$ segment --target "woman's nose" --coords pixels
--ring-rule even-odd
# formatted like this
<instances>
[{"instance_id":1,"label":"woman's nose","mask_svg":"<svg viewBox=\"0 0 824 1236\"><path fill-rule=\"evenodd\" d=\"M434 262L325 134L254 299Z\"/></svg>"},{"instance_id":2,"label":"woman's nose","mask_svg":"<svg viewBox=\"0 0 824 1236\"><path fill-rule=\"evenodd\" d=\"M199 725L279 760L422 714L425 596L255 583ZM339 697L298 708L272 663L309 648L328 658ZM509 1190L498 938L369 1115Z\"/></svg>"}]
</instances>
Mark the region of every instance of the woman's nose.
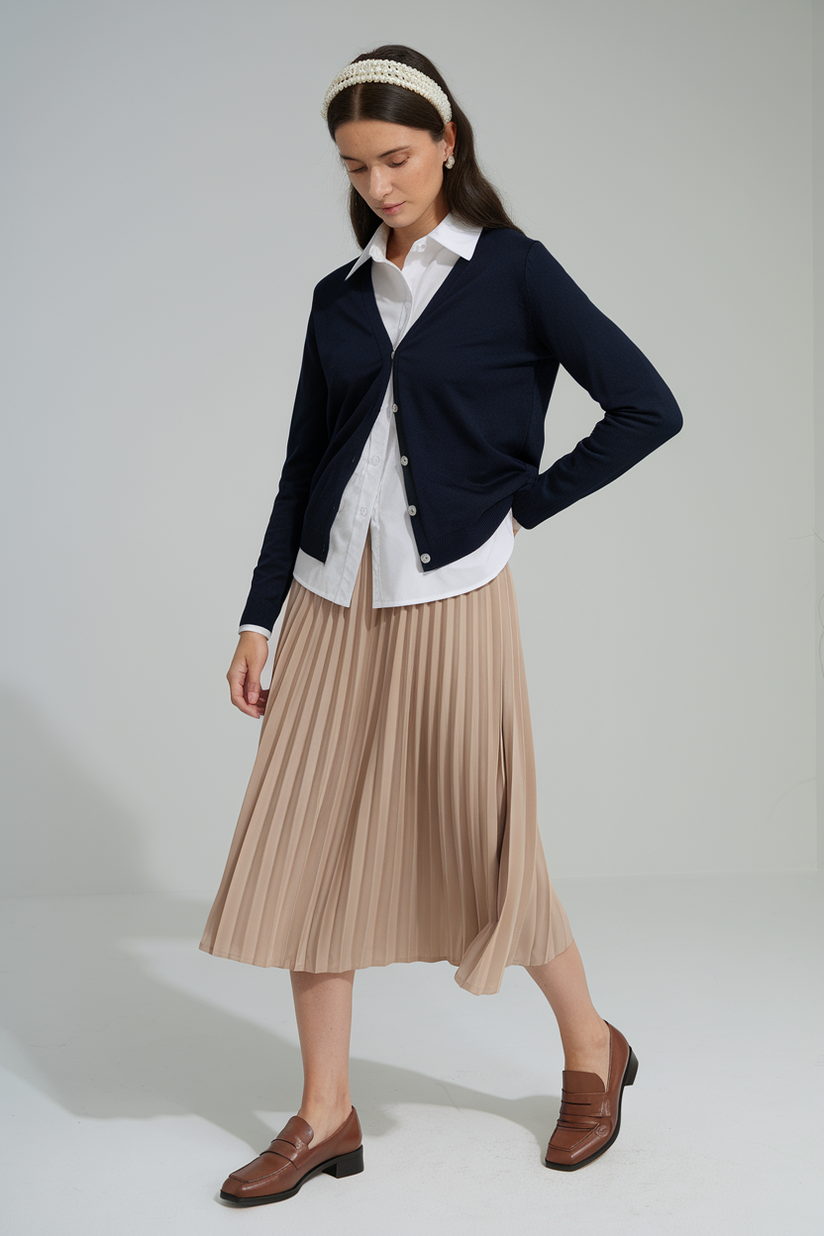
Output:
<instances>
[{"instance_id":1,"label":"woman's nose","mask_svg":"<svg viewBox=\"0 0 824 1236\"><path fill-rule=\"evenodd\" d=\"M390 188L391 184L390 179L385 168L375 168L370 175L370 191L372 196L377 199L382 199Z\"/></svg>"}]
</instances>

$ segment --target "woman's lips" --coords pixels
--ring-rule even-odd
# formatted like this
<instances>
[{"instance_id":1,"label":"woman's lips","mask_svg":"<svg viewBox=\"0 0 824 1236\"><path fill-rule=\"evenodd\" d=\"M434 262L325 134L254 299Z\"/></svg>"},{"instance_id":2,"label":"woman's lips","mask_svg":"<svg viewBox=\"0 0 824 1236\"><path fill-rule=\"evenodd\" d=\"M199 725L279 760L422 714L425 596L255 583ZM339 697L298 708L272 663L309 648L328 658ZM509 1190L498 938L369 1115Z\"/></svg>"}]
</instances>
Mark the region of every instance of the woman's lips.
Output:
<instances>
[{"instance_id":1,"label":"woman's lips","mask_svg":"<svg viewBox=\"0 0 824 1236\"><path fill-rule=\"evenodd\" d=\"M382 212L389 214L395 213L406 203L402 202L397 204L388 206L382 206L381 208Z\"/></svg>"}]
</instances>

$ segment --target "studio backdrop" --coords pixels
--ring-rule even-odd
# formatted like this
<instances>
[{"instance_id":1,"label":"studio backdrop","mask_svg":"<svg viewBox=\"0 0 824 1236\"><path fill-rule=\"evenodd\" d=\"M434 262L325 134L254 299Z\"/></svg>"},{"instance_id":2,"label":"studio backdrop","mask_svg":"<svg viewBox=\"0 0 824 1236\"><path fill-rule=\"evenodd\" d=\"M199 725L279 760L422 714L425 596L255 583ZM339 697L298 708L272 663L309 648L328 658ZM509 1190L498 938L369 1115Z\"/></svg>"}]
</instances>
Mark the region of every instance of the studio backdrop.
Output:
<instances>
[{"instance_id":1,"label":"studio backdrop","mask_svg":"<svg viewBox=\"0 0 824 1236\"><path fill-rule=\"evenodd\" d=\"M354 55L390 41L416 46L438 64L473 123L481 162L526 234L542 241L598 306L642 348L672 388L685 416L682 433L615 482L517 538L513 559L536 743L542 835L552 876L812 869L816 864L815 734L817 681L816 538L813 378L813 184L822 185L813 145L814 13L808 0L576 0L417 4L394 16L380 3L286 5L269 0L7 1L1 14L5 131L2 741L5 892L40 893L163 890L208 894L219 875L257 744L258 724L230 707L225 672L281 469L313 285L359 252L346 219L347 182L319 111L327 83ZM562 372L548 411L544 468L589 433L602 411Z\"/></svg>"}]
</instances>

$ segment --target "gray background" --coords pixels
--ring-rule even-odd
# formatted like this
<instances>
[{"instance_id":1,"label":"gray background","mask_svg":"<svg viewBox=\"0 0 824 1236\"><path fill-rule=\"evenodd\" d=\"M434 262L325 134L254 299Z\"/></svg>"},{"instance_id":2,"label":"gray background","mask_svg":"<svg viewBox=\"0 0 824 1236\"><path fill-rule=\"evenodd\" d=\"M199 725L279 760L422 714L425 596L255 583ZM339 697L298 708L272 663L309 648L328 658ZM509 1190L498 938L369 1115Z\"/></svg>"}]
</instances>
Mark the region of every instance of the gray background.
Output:
<instances>
[{"instance_id":1,"label":"gray background","mask_svg":"<svg viewBox=\"0 0 824 1236\"><path fill-rule=\"evenodd\" d=\"M280 471L313 284L358 253L345 216L346 184L318 109L329 80L355 55L388 40L409 43L434 59L474 124L481 161L528 235L542 240L595 302L637 342L671 385L686 418L683 433L610 486L518 537L513 557L536 738L542 832L552 875L810 870L816 866L816 695L824 719L820 648L824 587L823 431L813 437L813 232L821 287L821 162L813 163L813 79L821 106L821 9L815 65L809 0L598 0L446 6L423 0L399 15L374 2L296 6L249 0L6 2L2 14L0 82L4 100L3 555L2 721L4 892L59 893L148 890L214 893L257 744L258 725L230 707L224 675ZM545 467L591 429L601 410L563 373L548 411Z\"/></svg>"}]
</instances>

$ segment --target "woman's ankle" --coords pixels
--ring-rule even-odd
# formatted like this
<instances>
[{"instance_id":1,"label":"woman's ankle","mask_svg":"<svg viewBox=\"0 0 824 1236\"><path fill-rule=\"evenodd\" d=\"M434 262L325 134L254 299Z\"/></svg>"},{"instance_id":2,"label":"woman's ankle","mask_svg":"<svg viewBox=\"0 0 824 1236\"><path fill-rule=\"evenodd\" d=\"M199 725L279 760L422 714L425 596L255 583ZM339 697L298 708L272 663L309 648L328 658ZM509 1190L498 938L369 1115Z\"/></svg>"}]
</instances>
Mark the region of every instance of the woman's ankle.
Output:
<instances>
[{"instance_id":1,"label":"woman's ankle","mask_svg":"<svg viewBox=\"0 0 824 1236\"><path fill-rule=\"evenodd\" d=\"M603 1031L594 1025L592 1035L583 1031L579 1037L569 1038L564 1043L564 1068L568 1070L596 1073L601 1079L606 1089L608 1083L610 1052L610 1033L608 1025L600 1018Z\"/></svg>"},{"instance_id":2,"label":"woman's ankle","mask_svg":"<svg viewBox=\"0 0 824 1236\"><path fill-rule=\"evenodd\" d=\"M589 1053L600 1050L609 1045L610 1035L608 1025L597 1013L586 1026L576 1026L574 1032L568 1030L562 1037L562 1043L565 1055L570 1056Z\"/></svg>"},{"instance_id":3,"label":"woman's ankle","mask_svg":"<svg viewBox=\"0 0 824 1236\"><path fill-rule=\"evenodd\" d=\"M323 1099L303 1099L298 1114L310 1124L317 1140L322 1140L338 1129L348 1117L352 1109L351 1096L338 1096L335 1100Z\"/></svg>"}]
</instances>

